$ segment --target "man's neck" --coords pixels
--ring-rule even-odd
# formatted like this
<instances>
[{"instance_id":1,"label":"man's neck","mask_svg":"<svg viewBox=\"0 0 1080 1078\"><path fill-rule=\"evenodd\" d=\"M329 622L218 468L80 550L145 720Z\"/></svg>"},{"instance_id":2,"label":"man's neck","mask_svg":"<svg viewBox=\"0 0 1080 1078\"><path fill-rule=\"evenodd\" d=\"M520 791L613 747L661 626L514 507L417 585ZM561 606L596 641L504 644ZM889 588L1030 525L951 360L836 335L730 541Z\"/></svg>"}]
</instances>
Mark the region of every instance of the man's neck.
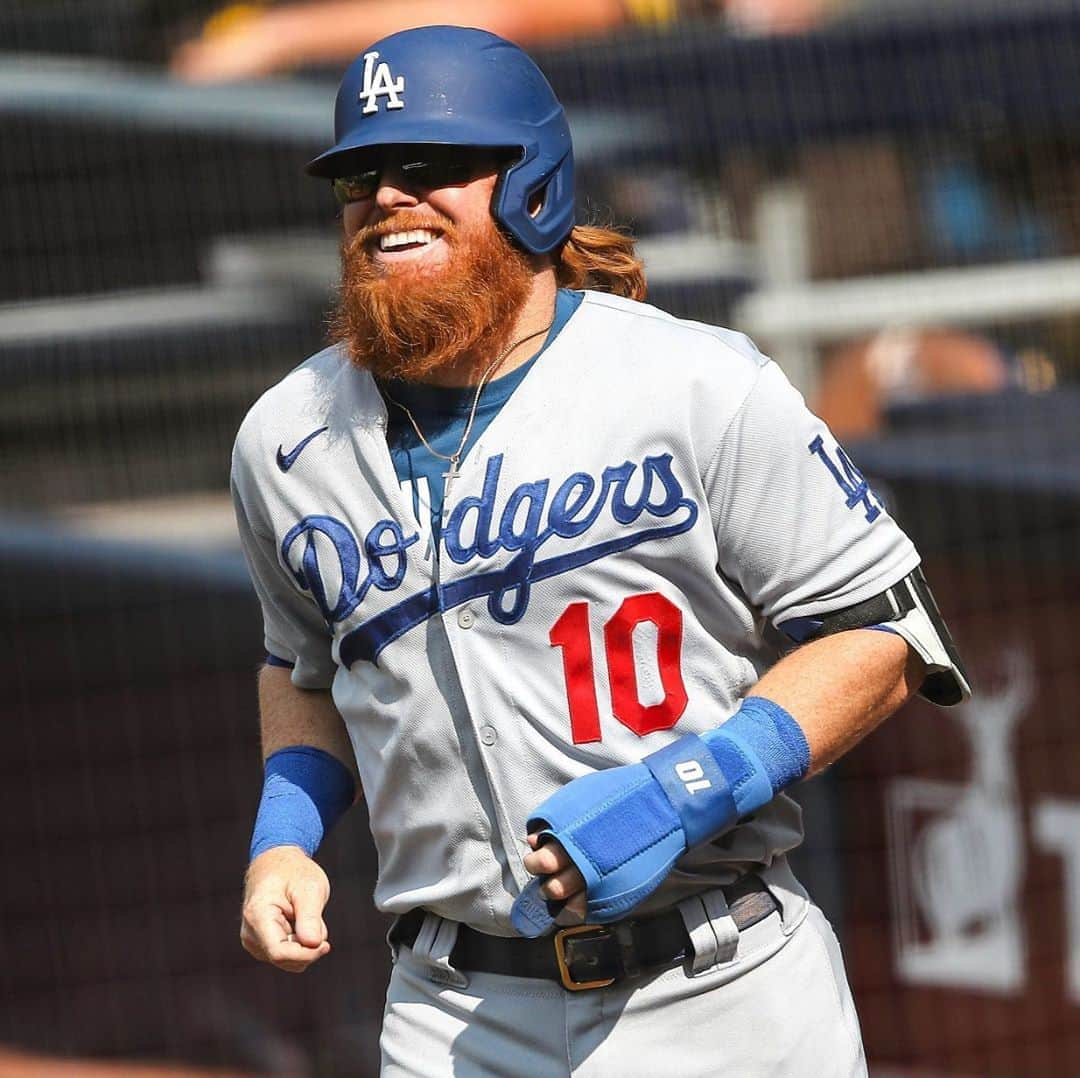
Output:
<instances>
[{"instance_id":1,"label":"man's neck","mask_svg":"<svg viewBox=\"0 0 1080 1078\"><path fill-rule=\"evenodd\" d=\"M543 346L546 333L553 321L557 288L554 271L548 268L534 276L529 295L516 316L512 329L503 348L508 349L500 360L498 354L465 354L453 363L424 377L425 384L444 387L459 387L475 385L482 379L487 380L505 375L524 364Z\"/></svg>"}]
</instances>

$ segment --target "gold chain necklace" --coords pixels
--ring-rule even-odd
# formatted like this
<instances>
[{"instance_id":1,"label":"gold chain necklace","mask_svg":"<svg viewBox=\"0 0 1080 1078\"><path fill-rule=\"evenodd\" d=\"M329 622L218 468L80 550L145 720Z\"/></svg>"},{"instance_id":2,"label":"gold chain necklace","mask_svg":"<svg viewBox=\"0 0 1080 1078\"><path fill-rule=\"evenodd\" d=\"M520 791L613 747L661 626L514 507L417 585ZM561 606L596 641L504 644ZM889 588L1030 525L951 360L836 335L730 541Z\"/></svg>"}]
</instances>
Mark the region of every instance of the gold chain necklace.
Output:
<instances>
[{"instance_id":1,"label":"gold chain necklace","mask_svg":"<svg viewBox=\"0 0 1080 1078\"><path fill-rule=\"evenodd\" d=\"M428 441L410 410L389 394L385 387L380 386L383 396L405 414L423 445L433 456L449 462L451 468L443 474L447 489L451 481L459 476L460 461L474 422L480 397L487 380L512 351L522 344L549 331L554 322L554 318L545 327L517 340L501 352L482 374L477 386L468 417L463 435L454 454L447 455L435 450Z\"/></svg>"}]
</instances>

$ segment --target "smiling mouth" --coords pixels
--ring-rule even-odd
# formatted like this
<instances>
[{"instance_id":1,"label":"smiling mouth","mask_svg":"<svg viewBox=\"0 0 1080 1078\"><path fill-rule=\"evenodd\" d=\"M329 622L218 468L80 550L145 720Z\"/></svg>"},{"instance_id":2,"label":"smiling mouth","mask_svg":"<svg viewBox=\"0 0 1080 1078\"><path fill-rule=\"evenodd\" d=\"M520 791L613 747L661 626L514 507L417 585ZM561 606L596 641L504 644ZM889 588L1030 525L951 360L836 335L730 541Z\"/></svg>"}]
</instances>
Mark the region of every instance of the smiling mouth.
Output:
<instances>
[{"instance_id":1,"label":"smiling mouth","mask_svg":"<svg viewBox=\"0 0 1080 1078\"><path fill-rule=\"evenodd\" d=\"M378 248L380 252L408 252L421 250L429 246L438 239L441 234L432 230L422 229L414 229L405 231L393 232L381 235L378 240Z\"/></svg>"}]
</instances>

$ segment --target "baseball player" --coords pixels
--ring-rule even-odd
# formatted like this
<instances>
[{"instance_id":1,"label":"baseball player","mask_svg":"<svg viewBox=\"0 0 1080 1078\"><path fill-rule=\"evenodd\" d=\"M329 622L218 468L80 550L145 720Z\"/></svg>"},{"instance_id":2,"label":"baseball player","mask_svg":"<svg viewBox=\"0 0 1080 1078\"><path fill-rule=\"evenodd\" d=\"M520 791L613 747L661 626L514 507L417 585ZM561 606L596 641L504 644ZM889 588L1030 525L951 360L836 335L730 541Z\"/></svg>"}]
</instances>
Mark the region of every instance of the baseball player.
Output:
<instances>
[{"instance_id":1,"label":"baseball player","mask_svg":"<svg viewBox=\"0 0 1080 1078\"><path fill-rule=\"evenodd\" d=\"M562 108L538 69L517 46L480 30L427 26L378 41L347 70L336 100L335 145L308 165L342 200L342 281L330 347L303 363L255 404L237 436L232 475L240 534L264 614L267 661L259 682L266 775L247 876L241 941L256 958L299 972L328 953L327 878L313 856L327 829L362 794L380 861L374 902L397 918L390 937L395 956L380 1044L383 1075L848 1075L866 1073L856 1017L833 932L789 869L785 855L801 841L800 811L784 790L833 761L916 691L944 704L968 695L964 673L918 568L920 558L848 457L775 366L743 335L673 317L641 302L645 282L627 236L575 223L571 138Z\"/></svg>"}]
</instances>

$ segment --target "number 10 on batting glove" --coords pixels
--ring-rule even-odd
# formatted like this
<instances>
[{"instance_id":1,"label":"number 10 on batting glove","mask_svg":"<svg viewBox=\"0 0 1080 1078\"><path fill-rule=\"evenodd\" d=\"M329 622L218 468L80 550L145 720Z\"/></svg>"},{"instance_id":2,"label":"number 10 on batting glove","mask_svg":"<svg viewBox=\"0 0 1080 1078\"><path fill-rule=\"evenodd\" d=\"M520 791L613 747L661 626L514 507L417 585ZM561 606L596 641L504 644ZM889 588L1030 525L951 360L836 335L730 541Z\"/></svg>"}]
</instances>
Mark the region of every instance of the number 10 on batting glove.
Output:
<instances>
[{"instance_id":1,"label":"number 10 on batting glove","mask_svg":"<svg viewBox=\"0 0 1080 1078\"><path fill-rule=\"evenodd\" d=\"M777 792L806 775L810 762L809 746L800 727L786 710L763 697L748 697L730 720L704 735L687 735L636 763L596 772L573 780L537 807L527 823L529 832L539 832L539 841L557 840L586 880L587 921L598 924L619 920L661 885L682 853L721 834L739 819L769 802ZM546 900L540 890L545 878L533 879L515 901L510 919L522 936L537 937L550 932L562 903Z\"/></svg>"}]
</instances>

